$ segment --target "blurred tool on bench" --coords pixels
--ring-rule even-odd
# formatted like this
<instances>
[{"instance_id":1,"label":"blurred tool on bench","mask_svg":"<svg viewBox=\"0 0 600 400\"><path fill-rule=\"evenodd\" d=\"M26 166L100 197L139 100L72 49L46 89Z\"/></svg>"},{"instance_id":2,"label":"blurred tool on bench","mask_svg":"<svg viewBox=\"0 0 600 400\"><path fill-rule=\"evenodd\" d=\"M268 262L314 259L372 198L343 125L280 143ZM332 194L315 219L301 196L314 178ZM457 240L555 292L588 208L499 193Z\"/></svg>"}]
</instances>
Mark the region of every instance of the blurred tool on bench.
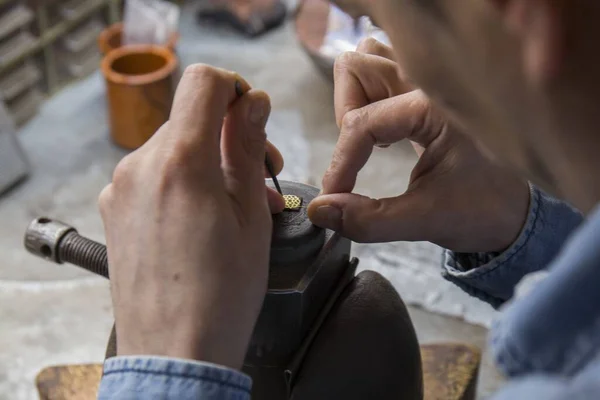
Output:
<instances>
[{"instance_id":1,"label":"blurred tool on bench","mask_svg":"<svg viewBox=\"0 0 600 400\"><path fill-rule=\"evenodd\" d=\"M285 20L287 12L285 1L279 0L210 0L208 7L203 6L197 13L198 22L202 25L212 25L228 27L246 36L251 38L259 36L281 25Z\"/></svg>"}]
</instances>

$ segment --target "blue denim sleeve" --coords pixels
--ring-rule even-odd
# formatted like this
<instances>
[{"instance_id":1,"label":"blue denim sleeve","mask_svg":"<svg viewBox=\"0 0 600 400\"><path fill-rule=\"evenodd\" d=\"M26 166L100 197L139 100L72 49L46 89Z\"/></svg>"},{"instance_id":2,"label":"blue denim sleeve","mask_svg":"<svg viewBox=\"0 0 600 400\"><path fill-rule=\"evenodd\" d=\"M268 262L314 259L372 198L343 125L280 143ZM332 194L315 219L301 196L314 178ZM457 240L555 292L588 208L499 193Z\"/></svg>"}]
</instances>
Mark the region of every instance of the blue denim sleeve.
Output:
<instances>
[{"instance_id":1,"label":"blue denim sleeve","mask_svg":"<svg viewBox=\"0 0 600 400\"><path fill-rule=\"evenodd\" d=\"M172 399L183 400L196 400L200 399L211 400L250 400L251 379L243 373L218 365L202 362L153 356L124 356L107 359L104 364L104 370L98 393L98 400Z\"/></svg>"},{"instance_id":2,"label":"blue denim sleeve","mask_svg":"<svg viewBox=\"0 0 600 400\"><path fill-rule=\"evenodd\" d=\"M513 380L495 395L491 400L510 400L533 399L556 400L584 400L597 399L600 392L600 381L597 376L600 376L600 363L591 364L584 372L576 376L567 378L559 375L535 375Z\"/></svg>"},{"instance_id":3,"label":"blue denim sleeve","mask_svg":"<svg viewBox=\"0 0 600 400\"><path fill-rule=\"evenodd\" d=\"M564 248L553 262L546 277L516 299L508 303L494 323L490 335L490 342L492 353L499 368L509 377L521 377L535 373L553 374L570 377L578 374L592 363L600 360L600 291L597 286L600 281L600 247L597 242L600 237L600 206L588 215L586 222L569 239Z\"/></svg>"},{"instance_id":4,"label":"blue denim sleeve","mask_svg":"<svg viewBox=\"0 0 600 400\"><path fill-rule=\"evenodd\" d=\"M571 233L583 220L582 214L571 206L546 194L530 184L530 202L528 214L525 225L516 240L508 249L501 253L458 253L447 250L444 251L442 276L446 279L456 284L469 294L489 303L494 307L498 307L513 296L515 286L525 275L546 268L551 261L556 255L567 238Z\"/></svg>"}]
</instances>

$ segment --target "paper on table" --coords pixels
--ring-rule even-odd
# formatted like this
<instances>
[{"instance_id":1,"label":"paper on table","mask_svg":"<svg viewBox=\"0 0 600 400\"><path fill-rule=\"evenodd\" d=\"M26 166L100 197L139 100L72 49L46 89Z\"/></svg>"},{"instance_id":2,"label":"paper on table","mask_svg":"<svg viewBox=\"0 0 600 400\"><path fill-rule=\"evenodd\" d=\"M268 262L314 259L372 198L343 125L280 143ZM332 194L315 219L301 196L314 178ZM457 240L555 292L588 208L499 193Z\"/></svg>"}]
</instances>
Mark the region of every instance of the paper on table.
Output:
<instances>
[{"instance_id":1,"label":"paper on table","mask_svg":"<svg viewBox=\"0 0 600 400\"><path fill-rule=\"evenodd\" d=\"M380 29L374 26L368 17L360 17L355 25L354 19L337 7L331 4L329 15L327 33L324 39L321 49L321 53L329 57L334 58L344 52L351 51L355 51L360 41L367 37L372 37L381 42L389 45L389 39L385 33Z\"/></svg>"},{"instance_id":2,"label":"paper on table","mask_svg":"<svg viewBox=\"0 0 600 400\"><path fill-rule=\"evenodd\" d=\"M124 44L154 44L163 45L167 44L171 35L177 31L180 9L176 4L161 0L128 0L125 5L123 40Z\"/></svg>"}]
</instances>

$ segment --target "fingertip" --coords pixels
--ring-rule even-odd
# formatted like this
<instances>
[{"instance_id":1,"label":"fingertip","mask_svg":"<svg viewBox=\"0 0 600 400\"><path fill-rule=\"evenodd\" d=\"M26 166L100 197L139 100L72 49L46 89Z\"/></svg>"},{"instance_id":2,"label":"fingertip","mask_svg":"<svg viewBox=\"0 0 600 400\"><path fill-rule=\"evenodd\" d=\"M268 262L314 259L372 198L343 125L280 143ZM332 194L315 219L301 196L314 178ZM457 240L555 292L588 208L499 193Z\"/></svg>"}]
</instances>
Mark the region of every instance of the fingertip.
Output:
<instances>
[{"instance_id":1,"label":"fingertip","mask_svg":"<svg viewBox=\"0 0 600 400\"><path fill-rule=\"evenodd\" d=\"M312 223L320 227L333 230L350 239L357 242L371 242L378 237L380 233L373 227L384 225L377 223L383 213L379 200L375 200L358 194L346 193L334 193L336 194L322 195L317 197L310 203L307 211L308 216Z\"/></svg>"},{"instance_id":2,"label":"fingertip","mask_svg":"<svg viewBox=\"0 0 600 400\"><path fill-rule=\"evenodd\" d=\"M324 228L333 230L338 232L342 230L343 210L339 204L335 204L330 196L322 195L314 199L310 203L307 209L307 213L308 217L314 225Z\"/></svg>"},{"instance_id":3,"label":"fingertip","mask_svg":"<svg viewBox=\"0 0 600 400\"><path fill-rule=\"evenodd\" d=\"M318 196L309 203L307 207L307 215L310 220L313 221L315 214L316 210L319 206L319 200L322 196L321 194Z\"/></svg>"},{"instance_id":4,"label":"fingertip","mask_svg":"<svg viewBox=\"0 0 600 400\"><path fill-rule=\"evenodd\" d=\"M256 171L259 172L264 159L266 138L264 127L269 116L271 107L269 96L263 91L252 89L245 93L244 95L231 105L225 121L222 138L223 145L222 150L227 163L241 165L247 163L248 160L252 160L252 168L260 168Z\"/></svg>"},{"instance_id":5,"label":"fingertip","mask_svg":"<svg viewBox=\"0 0 600 400\"><path fill-rule=\"evenodd\" d=\"M269 155L270 160L272 164L274 174L277 175L281 172L284 166L284 160L282 155L278 149L272 143L267 140L266 146L266 150ZM268 172L265 167L265 178L272 178Z\"/></svg>"},{"instance_id":6,"label":"fingertip","mask_svg":"<svg viewBox=\"0 0 600 400\"><path fill-rule=\"evenodd\" d=\"M235 72L232 72L233 75L235 80L235 84L234 86L236 94L239 97L243 96L246 93L251 90L251 86L247 81L246 79L242 77L239 73Z\"/></svg>"},{"instance_id":7,"label":"fingertip","mask_svg":"<svg viewBox=\"0 0 600 400\"><path fill-rule=\"evenodd\" d=\"M267 198L270 210L272 214L277 214L283 212L285 205L285 201L279 193L273 189L267 186Z\"/></svg>"},{"instance_id":8,"label":"fingertip","mask_svg":"<svg viewBox=\"0 0 600 400\"><path fill-rule=\"evenodd\" d=\"M259 104L263 105L267 112L267 114L270 114L271 108L271 100L269 95L265 91L253 89L246 94L250 99L253 104Z\"/></svg>"},{"instance_id":9,"label":"fingertip","mask_svg":"<svg viewBox=\"0 0 600 400\"><path fill-rule=\"evenodd\" d=\"M261 90L251 89L233 105L230 111L236 114L240 114L239 116L248 126L262 130L263 130L271 111L271 103L270 98L267 93Z\"/></svg>"}]
</instances>

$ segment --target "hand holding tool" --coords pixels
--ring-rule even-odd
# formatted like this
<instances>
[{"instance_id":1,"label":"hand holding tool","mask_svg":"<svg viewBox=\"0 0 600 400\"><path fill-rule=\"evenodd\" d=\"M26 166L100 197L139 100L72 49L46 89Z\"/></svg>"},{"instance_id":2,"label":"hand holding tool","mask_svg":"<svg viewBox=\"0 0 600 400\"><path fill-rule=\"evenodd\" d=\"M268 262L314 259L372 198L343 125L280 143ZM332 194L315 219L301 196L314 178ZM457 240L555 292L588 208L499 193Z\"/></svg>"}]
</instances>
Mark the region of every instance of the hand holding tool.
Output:
<instances>
[{"instance_id":1,"label":"hand holding tool","mask_svg":"<svg viewBox=\"0 0 600 400\"><path fill-rule=\"evenodd\" d=\"M274 171L273 165L267 152L265 155L265 166L279 194L283 195L280 185ZM244 91L241 83L238 79L235 84L235 90L238 97L244 96Z\"/></svg>"}]
</instances>

